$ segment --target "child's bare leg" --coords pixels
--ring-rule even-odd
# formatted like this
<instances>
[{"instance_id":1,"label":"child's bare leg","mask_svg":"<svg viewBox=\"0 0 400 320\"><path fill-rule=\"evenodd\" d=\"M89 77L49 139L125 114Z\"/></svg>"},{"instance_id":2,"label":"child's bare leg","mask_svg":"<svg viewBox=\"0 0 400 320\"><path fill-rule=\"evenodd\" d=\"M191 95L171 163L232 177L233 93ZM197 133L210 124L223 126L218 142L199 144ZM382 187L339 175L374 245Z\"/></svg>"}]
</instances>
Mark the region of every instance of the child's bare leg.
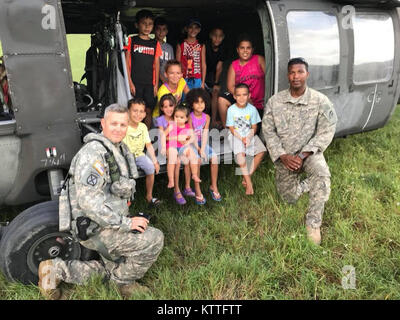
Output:
<instances>
[{"instance_id":1,"label":"child's bare leg","mask_svg":"<svg viewBox=\"0 0 400 320\"><path fill-rule=\"evenodd\" d=\"M148 129L149 130L150 130L152 121L152 110L150 108L146 108L145 110L146 112L146 116L144 120L143 121L146 125Z\"/></svg>"},{"instance_id":2,"label":"child's bare leg","mask_svg":"<svg viewBox=\"0 0 400 320\"><path fill-rule=\"evenodd\" d=\"M216 123L217 117L218 105L219 89L213 89L212 93L211 108L211 121L212 125L215 125Z\"/></svg>"},{"instance_id":3,"label":"child's bare leg","mask_svg":"<svg viewBox=\"0 0 400 320\"><path fill-rule=\"evenodd\" d=\"M174 183L174 177L175 169L177 165L178 159L178 153L176 149L171 147L168 150L168 160L167 167L168 183L167 188L174 188L175 184Z\"/></svg>"},{"instance_id":4,"label":"child's bare leg","mask_svg":"<svg viewBox=\"0 0 400 320\"><path fill-rule=\"evenodd\" d=\"M185 183L185 189L189 189L191 188L190 183L191 185L191 172L190 167L188 164L184 166Z\"/></svg>"},{"instance_id":5,"label":"child's bare leg","mask_svg":"<svg viewBox=\"0 0 400 320\"><path fill-rule=\"evenodd\" d=\"M230 102L226 99L222 97L219 97L218 100L218 109L221 121L224 127L225 129L226 127L226 123L227 111L230 105Z\"/></svg>"},{"instance_id":6,"label":"child's bare leg","mask_svg":"<svg viewBox=\"0 0 400 320\"><path fill-rule=\"evenodd\" d=\"M195 193L196 197L201 198L202 196L201 188L200 187L200 183L198 182L194 182ZM198 172L200 172L200 162L199 164L198 162L197 167Z\"/></svg>"},{"instance_id":7,"label":"child's bare leg","mask_svg":"<svg viewBox=\"0 0 400 320\"><path fill-rule=\"evenodd\" d=\"M181 192L179 187L179 183L180 167L180 161L178 157L174 172L174 190L175 194L180 194L176 196L178 197L176 198L180 198L183 196L179 193Z\"/></svg>"},{"instance_id":8,"label":"child's bare leg","mask_svg":"<svg viewBox=\"0 0 400 320\"><path fill-rule=\"evenodd\" d=\"M199 173L198 166L199 160L195 153L194 153L193 149L189 148L188 147L185 151L185 155L189 161L192 177L193 181L198 183L202 182L201 181L198 174Z\"/></svg>"},{"instance_id":9,"label":"child's bare leg","mask_svg":"<svg viewBox=\"0 0 400 320\"><path fill-rule=\"evenodd\" d=\"M210 170L211 172L211 187L210 185L211 190L215 193L219 193L217 183L219 166L218 163L218 157L215 156L211 158Z\"/></svg>"},{"instance_id":10,"label":"child's bare leg","mask_svg":"<svg viewBox=\"0 0 400 320\"><path fill-rule=\"evenodd\" d=\"M146 199L149 203L152 200L153 196L152 192L153 190L154 182L155 178L154 174L150 174L152 175L146 175Z\"/></svg>"},{"instance_id":11,"label":"child's bare leg","mask_svg":"<svg viewBox=\"0 0 400 320\"><path fill-rule=\"evenodd\" d=\"M240 167L243 177L243 182L242 182L246 189L245 193L247 194L245 195L250 195L254 194L254 192L253 187L250 175L248 170L246 161L246 157L245 153L238 153L237 156L237 162Z\"/></svg>"},{"instance_id":12,"label":"child's bare leg","mask_svg":"<svg viewBox=\"0 0 400 320\"><path fill-rule=\"evenodd\" d=\"M263 158L264 158L265 152L261 152L257 154L252 160L249 172L250 175L254 175L253 174L259 166Z\"/></svg>"}]
</instances>

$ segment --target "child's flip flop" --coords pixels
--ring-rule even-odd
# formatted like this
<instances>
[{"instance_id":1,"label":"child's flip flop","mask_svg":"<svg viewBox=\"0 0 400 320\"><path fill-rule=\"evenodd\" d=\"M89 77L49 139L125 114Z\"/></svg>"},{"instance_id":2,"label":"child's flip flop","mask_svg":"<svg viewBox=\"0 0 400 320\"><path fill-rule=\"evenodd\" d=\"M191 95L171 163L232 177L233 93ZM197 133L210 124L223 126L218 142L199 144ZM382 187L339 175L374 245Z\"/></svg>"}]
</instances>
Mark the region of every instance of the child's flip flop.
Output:
<instances>
[{"instance_id":1,"label":"child's flip flop","mask_svg":"<svg viewBox=\"0 0 400 320\"><path fill-rule=\"evenodd\" d=\"M201 197L195 196L195 200L196 204L200 205L204 205L206 202L206 200L204 196L202 194Z\"/></svg>"},{"instance_id":2,"label":"child's flip flop","mask_svg":"<svg viewBox=\"0 0 400 320\"><path fill-rule=\"evenodd\" d=\"M219 194L221 193L215 192L210 188L209 191L211 195L213 200L215 201L219 201L218 202L222 200L222 196Z\"/></svg>"}]
</instances>

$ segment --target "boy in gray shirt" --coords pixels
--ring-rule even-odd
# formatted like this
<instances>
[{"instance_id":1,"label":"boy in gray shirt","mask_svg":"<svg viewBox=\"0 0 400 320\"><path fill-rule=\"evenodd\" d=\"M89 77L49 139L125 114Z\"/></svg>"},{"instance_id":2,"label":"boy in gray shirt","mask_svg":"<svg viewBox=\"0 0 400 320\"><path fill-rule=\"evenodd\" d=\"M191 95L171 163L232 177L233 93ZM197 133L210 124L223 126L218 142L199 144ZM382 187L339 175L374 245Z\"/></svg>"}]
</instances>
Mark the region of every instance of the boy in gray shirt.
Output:
<instances>
[{"instance_id":1,"label":"boy in gray shirt","mask_svg":"<svg viewBox=\"0 0 400 320\"><path fill-rule=\"evenodd\" d=\"M155 25L154 30L156 40L160 43L162 50L162 55L160 58L160 79L162 83L166 82L165 71L165 65L168 60L170 60L174 59L174 52L173 47L169 44L165 42L165 37L167 36L168 32L168 25L166 20L162 17L158 17L155 21Z\"/></svg>"}]
</instances>

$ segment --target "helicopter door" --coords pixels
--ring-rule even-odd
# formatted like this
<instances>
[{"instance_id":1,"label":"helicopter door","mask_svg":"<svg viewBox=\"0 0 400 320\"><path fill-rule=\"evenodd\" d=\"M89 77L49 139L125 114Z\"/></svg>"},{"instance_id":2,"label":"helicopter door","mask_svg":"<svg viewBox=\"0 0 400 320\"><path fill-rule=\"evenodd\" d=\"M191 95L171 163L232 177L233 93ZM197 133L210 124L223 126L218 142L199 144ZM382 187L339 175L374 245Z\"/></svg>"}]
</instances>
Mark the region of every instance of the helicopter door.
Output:
<instances>
[{"instance_id":1,"label":"helicopter door","mask_svg":"<svg viewBox=\"0 0 400 320\"><path fill-rule=\"evenodd\" d=\"M24 0L12 1L0 0L0 38L2 43L4 58L8 74L10 90L17 127L17 134L29 134L45 128L64 125L68 123L73 123L76 115L75 99L62 11L60 2L56 0Z\"/></svg>"},{"instance_id":2,"label":"helicopter door","mask_svg":"<svg viewBox=\"0 0 400 320\"><path fill-rule=\"evenodd\" d=\"M360 119L361 131L375 129L381 127L385 124L390 116L392 108L397 102L395 98L398 84L398 66L399 62L395 60L395 31L399 33L398 20L394 12L389 11L385 12L366 11L361 9L356 11L352 18L353 31L354 37L354 66L352 71L350 88L352 94L363 93L363 101L368 111Z\"/></svg>"},{"instance_id":3,"label":"helicopter door","mask_svg":"<svg viewBox=\"0 0 400 320\"><path fill-rule=\"evenodd\" d=\"M275 93L288 88L287 69L287 64L290 58L303 57L309 64L309 73L308 86L317 90L328 96L334 104L339 120L337 131L349 125L340 115L343 107L340 98L344 91L343 82L346 71L346 55L347 39L342 32L338 15L340 7L324 1L287 1L283 2L277 1L266 1L267 6L274 27L275 57ZM362 111L357 111L360 116Z\"/></svg>"}]
</instances>

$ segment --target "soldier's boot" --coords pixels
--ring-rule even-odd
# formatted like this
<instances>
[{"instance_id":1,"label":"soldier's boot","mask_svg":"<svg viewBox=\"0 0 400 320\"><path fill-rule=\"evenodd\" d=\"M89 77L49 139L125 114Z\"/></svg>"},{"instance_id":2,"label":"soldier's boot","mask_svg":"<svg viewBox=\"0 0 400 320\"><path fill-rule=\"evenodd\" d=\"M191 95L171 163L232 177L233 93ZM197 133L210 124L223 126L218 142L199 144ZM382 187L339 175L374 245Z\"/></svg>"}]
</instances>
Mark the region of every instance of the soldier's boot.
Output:
<instances>
[{"instance_id":1,"label":"soldier's boot","mask_svg":"<svg viewBox=\"0 0 400 320\"><path fill-rule=\"evenodd\" d=\"M59 300L61 297L61 291L58 287L61 281L61 280L57 279L56 274L56 270L52 260L44 260L39 265L38 272L39 280L38 285L41 293L46 299L51 300Z\"/></svg>"},{"instance_id":2,"label":"soldier's boot","mask_svg":"<svg viewBox=\"0 0 400 320\"><path fill-rule=\"evenodd\" d=\"M129 283L131 284L118 285L118 289L122 297L126 299L130 298L134 292L150 293L150 289L147 287L143 285L142 285L135 281L136 282Z\"/></svg>"},{"instance_id":3,"label":"soldier's boot","mask_svg":"<svg viewBox=\"0 0 400 320\"><path fill-rule=\"evenodd\" d=\"M316 245L320 245L321 241L321 235L320 228L313 228L310 226L306 226L307 233L308 239Z\"/></svg>"}]
</instances>

